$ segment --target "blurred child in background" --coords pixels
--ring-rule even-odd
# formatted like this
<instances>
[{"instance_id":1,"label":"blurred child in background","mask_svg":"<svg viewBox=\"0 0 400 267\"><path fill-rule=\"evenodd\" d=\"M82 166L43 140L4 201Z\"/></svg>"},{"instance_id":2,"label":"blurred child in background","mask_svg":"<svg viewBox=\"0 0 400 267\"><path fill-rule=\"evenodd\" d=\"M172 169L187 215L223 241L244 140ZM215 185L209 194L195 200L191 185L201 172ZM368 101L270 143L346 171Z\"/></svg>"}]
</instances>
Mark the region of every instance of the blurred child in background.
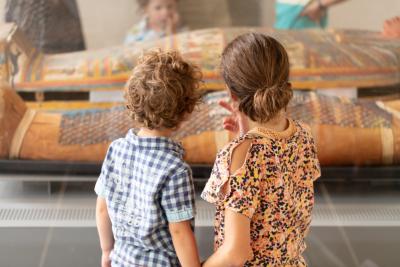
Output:
<instances>
[{"instance_id":1,"label":"blurred child in background","mask_svg":"<svg viewBox=\"0 0 400 267\"><path fill-rule=\"evenodd\" d=\"M180 17L177 8L177 0L138 0L138 4L143 13L143 17L141 21L130 29L125 38L125 44L128 44L139 41L147 41L157 39L184 30L180 22Z\"/></svg>"}]
</instances>

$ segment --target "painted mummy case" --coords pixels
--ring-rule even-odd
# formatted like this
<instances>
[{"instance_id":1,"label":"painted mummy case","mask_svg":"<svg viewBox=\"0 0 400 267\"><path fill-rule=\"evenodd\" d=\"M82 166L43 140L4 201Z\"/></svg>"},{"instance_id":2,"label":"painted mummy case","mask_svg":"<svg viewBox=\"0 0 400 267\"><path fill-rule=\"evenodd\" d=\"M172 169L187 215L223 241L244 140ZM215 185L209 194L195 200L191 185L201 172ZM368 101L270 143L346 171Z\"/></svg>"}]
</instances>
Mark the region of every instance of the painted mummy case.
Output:
<instances>
[{"instance_id":1,"label":"painted mummy case","mask_svg":"<svg viewBox=\"0 0 400 267\"><path fill-rule=\"evenodd\" d=\"M390 85L399 84L399 41L384 39L377 33L361 31L334 31L274 32L270 30L256 28L214 29L190 32L153 42L138 44L133 46L58 55L44 55L36 52L14 26L8 25L0 29L0 63L1 81L5 84L10 83L18 91L96 90L121 89L141 51L157 47L180 49L185 57L201 66L205 77L205 88L218 90L224 87L218 71L219 55L225 44L241 33L251 30L256 30L273 35L283 42L291 56L291 78L295 88L308 88ZM66 113L52 113L35 111L28 108L15 93L5 87L1 90L0 107L0 158L40 159L74 161L101 161L110 141L124 135L127 129L134 127L124 113L122 107L103 110L82 110ZM310 124L317 141L321 163L325 165L366 165L397 164L399 160L398 113L400 106L399 101L387 102L355 101L302 92L297 94L289 109L292 116ZM216 152L229 138L219 125L222 113L213 101L224 95L208 94L206 104L173 136L182 141L187 151L186 158L191 163L212 163Z\"/></svg>"},{"instance_id":2,"label":"painted mummy case","mask_svg":"<svg viewBox=\"0 0 400 267\"><path fill-rule=\"evenodd\" d=\"M17 91L39 92L60 91L120 90L125 83L140 54L144 51L155 48L172 49L178 49L184 57L200 66L204 74L204 88L218 90L225 88L219 72L220 55L226 44L242 33L250 31L257 31L274 36L283 43L289 54L291 65L291 81L295 89L312 89L350 87L367 87L400 84L400 40L386 39L376 32L356 30L332 30L276 31L266 28L218 28L194 31L179 34L155 41L138 43L128 46L120 46L92 51L88 51L50 55L42 54L32 48L21 33L12 25L5 25L0 30L0 69L2 69L2 79L11 83Z\"/></svg>"},{"instance_id":3,"label":"painted mummy case","mask_svg":"<svg viewBox=\"0 0 400 267\"><path fill-rule=\"evenodd\" d=\"M14 90L5 88L0 91L0 125L1 129L0 148L0 158L99 162L103 160L109 143L116 138L124 136L129 128L136 128L121 105L106 109L96 109L51 113L29 109ZM291 117L302 120L310 125L319 150L319 158L322 165L391 165L400 163L400 100L385 102L366 100L351 100L344 98L319 95L313 92L301 91L296 91L294 98L288 108L288 112ZM225 92L217 92L204 95L204 103L199 107L172 137L182 142L186 152L185 159L192 164L201 163L212 164L218 149L228 142L229 138L228 133L221 128L221 122L224 112L217 104L218 100L228 97Z\"/></svg>"}]
</instances>

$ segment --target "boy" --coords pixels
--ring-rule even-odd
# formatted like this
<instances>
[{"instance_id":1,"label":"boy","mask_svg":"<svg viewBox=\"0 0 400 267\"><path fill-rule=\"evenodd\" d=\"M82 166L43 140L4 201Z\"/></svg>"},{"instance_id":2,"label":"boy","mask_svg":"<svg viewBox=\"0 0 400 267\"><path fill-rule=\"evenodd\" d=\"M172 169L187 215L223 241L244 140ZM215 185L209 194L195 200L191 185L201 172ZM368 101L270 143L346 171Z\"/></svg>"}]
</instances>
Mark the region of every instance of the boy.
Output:
<instances>
[{"instance_id":1,"label":"boy","mask_svg":"<svg viewBox=\"0 0 400 267\"><path fill-rule=\"evenodd\" d=\"M127 85L125 94L129 114L140 127L137 134L131 129L125 137L112 142L103 163L102 170L95 187L98 197L96 211L96 218L102 252L102 266L200 266L198 253L191 223L195 215L194 189L190 167L183 160L183 147L168 137L177 129L182 121L192 112L200 97L198 90L201 74L198 68L184 61L178 52L168 52L154 51L144 55L139 61Z\"/></svg>"}]
</instances>

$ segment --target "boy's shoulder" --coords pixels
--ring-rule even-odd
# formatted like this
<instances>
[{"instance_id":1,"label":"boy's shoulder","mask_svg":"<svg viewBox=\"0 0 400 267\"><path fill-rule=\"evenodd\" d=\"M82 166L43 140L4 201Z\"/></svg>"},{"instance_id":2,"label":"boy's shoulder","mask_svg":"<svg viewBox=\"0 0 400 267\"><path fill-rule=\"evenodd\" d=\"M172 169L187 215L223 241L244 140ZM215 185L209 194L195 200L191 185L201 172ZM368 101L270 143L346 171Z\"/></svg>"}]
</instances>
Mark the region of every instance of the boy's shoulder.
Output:
<instances>
[{"instance_id":1,"label":"boy's shoulder","mask_svg":"<svg viewBox=\"0 0 400 267\"><path fill-rule=\"evenodd\" d=\"M132 26L127 32L125 38L125 44L129 44L136 41L143 41L148 33L147 26L147 21L144 19L142 19L142 20Z\"/></svg>"},{"instance_id":2,"label":"boy's shoulder","mask_svg":"<svg viewBox=\"0 0 400 267\"><path fill-rule=\"evenodd\" d=\"M146 18L142 18L140 21L131 26L131 27L128 31L129 34L137 34L146 30L147 28L147 20Z\"/></svg>"},{"instance_id":3,"label":"boy's shoulder","mask_svg":"<svg viewBox=\"0 0 400 267\"><path fill-rule=\"evenodd\" d=\"M116 139L111 142L109 146L109 149L116 150L122 149L122 148L126 147L129 143L126 137L122 137L117 139Z\"/></svg>"},{"instance_id":4,"label":"boy's shoulder","mask_svg":"<svg viewBox=\"0 0 400 267\"><path fill-rule=\"evenodd\" d=\"M129 28L129 30L127 32L128 35L137 35L143 31L143 30L140 23L139 24L135 24Z\"/></svg>"},{"instance_id":5,"label":"boy's shoulder","mask_svg":"<svg viewBox=\"0 0 400 267\"><path fill-rule=\"evenodd\" d=\"M173 153L171 159L168 163L169 163L166 168L165 171L169 173L171 175L178 174L183 172L192 173L190 165L187 162L177 155Z\"/></svg>"},{"instance_id":6,"label":"boy's shoulder","mask_svg":"<svg viewBox=\"0 0 400 267\"><path fill-rule=\"evenodd\" d=\"M125 137L119 138L111 142L109 146L107 159L119 160L125 161L131 159L134 154L136 158L140 158L141 162L146 164L152 171L172 173L187 171L191 170L190 165L183 159L184 151L181 144L167 138L154 139L138 138L133 131L129 131Z\"/></svg>"}]
</instances>

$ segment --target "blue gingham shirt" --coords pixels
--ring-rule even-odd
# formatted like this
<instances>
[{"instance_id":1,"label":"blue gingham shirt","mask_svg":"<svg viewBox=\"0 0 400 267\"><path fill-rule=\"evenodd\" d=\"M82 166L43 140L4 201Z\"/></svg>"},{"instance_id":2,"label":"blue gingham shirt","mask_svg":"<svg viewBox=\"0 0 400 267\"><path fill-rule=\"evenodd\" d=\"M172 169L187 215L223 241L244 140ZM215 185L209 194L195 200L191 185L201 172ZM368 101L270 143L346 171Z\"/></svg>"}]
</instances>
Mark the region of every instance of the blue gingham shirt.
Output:
<instances>
[{"instance_id":1,"label":"blue gingham shirt","mask_svg":"<svg viewBox=\"0 0 400 267\"><path fill-rule=\"evenodd\" d=\"M132 43L138 42L156 40L164 37L167 35L165 31L156 31L148 27L148 18L144 17L140 22L132 27L127 33L125 37L124 44L127 45L134 44ZM188 28L184 26L180 25L179 26L177 30L178 33L189 30L188 29Z\"/></svg>"},{"instance_id":2,"label":"blue gingham shirt","mask_svg":"<svg viewBox=\"0 0 400 267\"><path fill-rule=\"evenodd\" d=\"M95 187L97 195L105 198L111 222L115 243L111 256L112 266L161 266L165 267L172 266L179 266L179 262L174 248L168 226L168 222L179 222L193 219L195 214L194 189L191 170L187 163L183 161L183 149L181 145L166 137L139 137L131 129L125 138L117 139L110 145Z\"/></svg>"},{"instance_id":3,"label":"blue gingham shirt","mask_svg":"<svg viewBox=\"0 0 400 267\"><path fill-rule=\"evenodd\" d=\"M148 27L148 19L145 17L137 24L132 27L128 32L125 38L124 43L126 45L132 44L132 43L136 42L154 40L164 37L165 37L165 32L161 31L162 32L158 32L153 30Z\"/></svg>"}]
</instances>

